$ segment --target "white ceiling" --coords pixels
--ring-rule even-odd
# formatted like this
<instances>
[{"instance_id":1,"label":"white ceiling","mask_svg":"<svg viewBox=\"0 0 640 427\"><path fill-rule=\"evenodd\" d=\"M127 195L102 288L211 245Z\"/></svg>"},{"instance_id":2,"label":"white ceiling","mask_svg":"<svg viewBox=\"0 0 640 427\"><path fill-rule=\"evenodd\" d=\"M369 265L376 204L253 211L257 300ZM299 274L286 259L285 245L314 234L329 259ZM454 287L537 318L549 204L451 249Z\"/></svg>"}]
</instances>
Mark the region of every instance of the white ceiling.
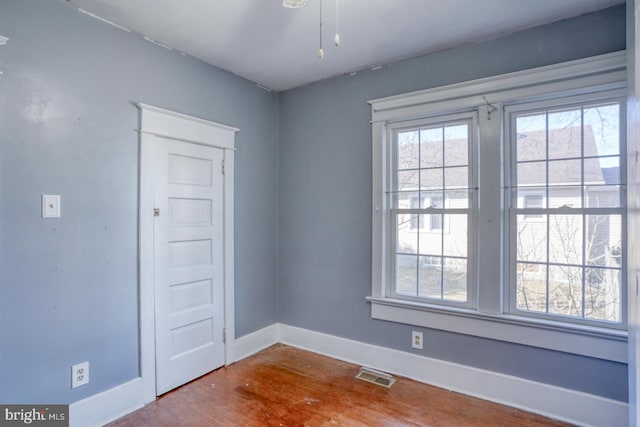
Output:
<instances>
[{"instance_id":1,"label":"white ceiling","mask_svg":"<svg viewBox=\"0 0 640 427\"><path fill-rule=\"evenodd\" d=\"M273 90L281 91L337 75L385 64L465 43L493 38L501 35L593 11L624 2L626 0L341 0L339 4L341 47L333 46L336 0L323 0L324 60L317 59L319 40L319 0L310 0L308 7L301 9L288 9L281 6L280 0L71 0L75 5L89 12Z\"/></svg>"}]
</instances>

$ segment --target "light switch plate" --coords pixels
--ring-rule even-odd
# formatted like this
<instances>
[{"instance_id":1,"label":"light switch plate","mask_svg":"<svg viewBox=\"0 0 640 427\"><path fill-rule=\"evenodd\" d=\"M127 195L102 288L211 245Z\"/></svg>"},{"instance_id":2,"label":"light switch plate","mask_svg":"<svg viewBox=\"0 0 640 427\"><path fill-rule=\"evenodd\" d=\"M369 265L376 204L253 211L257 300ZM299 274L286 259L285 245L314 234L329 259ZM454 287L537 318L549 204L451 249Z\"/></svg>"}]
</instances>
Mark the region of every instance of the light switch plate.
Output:
<instances>
[{"instance_id":1,"label":"light switch plate","mask_svg":"<svg viewBox=\"0 0 640 427\"><path fill-rule=\"evenodd\" d=\"M60 199L60 195L42 195L42 218L59 218L61 215Z\"/></svg>"}]
</instances>

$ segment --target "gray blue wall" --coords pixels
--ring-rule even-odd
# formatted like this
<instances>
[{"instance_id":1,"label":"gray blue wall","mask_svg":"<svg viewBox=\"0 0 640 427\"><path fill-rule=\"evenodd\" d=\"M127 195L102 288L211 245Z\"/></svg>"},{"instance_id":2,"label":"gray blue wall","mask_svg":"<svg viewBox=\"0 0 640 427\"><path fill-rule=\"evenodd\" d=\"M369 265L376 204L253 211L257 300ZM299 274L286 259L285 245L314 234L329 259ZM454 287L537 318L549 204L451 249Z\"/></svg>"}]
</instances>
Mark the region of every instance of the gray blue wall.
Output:
<instances>
[{"instance_id":1,"label":"gray blue wall","mask_svg":"<svg viewBox=\"0 0 640 427\"><path fill-rule=\"evenodd\" d=\"M425 351L412 350L409 345L412 328L405 325L370 319L370 306L364 299L371 291L371 147L370 110L367 100L617 51L625 48L625 8L617 7L611 9L519 33L483 43L464 46L402 62L377 70L336 78L283 93L280 98L279 190L279 318L283 323L374 344L517 376L599 395L622 401L627 401L627 365L424 328Z\"/></svg>"},{"instance_id":2,"label":"gray blue wall","mask_svg":"<svg viewBox=\"0 0 640 427\"><path fill-rule=\"evenodd\" d=\"M133 103L144 102L240 128L237 141L235 184L236 306L236 334L242 335L277 322L276 249L278 109L277 97L234 75L144 41L140 35L124 32L82 14L62 0L1 0L0 5L0 34L11 38L0 53L0 155L0 403L69 403L138 377L137 187L138 183L138 110ZM45 220L40 218L40 194L62 195L62 218ZM70 388L70 365L88 360L91 364L91 384L74 390Z\"/></svg>"},{"instance_id":3,"label":"gray blue wall","mask_svg":"<svg viewBox=\"0 0 640 427\"><path fill-rule=\"evenodd\" d=\"M624 49L624 8L616 8L476 45L468 45L349 77L341 77L276 95L260 90L252 83L178 53L168 51L84 15L62 0L1 0L0 5L0 33L12 39L0 52L0 187L0 402L69 403L138 377L137 244L138 112L133 103L144 102L238 127L235 182L236 186L236 336L241 336L278 321L292 325L407 351L411 327L372 319L364 297L370 293L371 141L369 99L437 86ZM420 354L567 387L623 401L627 399L626 365L424 328L426 349ZM62 194L62 218L48 221L40 218L40 194ZM91 384L71 391L69 365L87 360L91 361Z\"/></svg>"}]
</instances>

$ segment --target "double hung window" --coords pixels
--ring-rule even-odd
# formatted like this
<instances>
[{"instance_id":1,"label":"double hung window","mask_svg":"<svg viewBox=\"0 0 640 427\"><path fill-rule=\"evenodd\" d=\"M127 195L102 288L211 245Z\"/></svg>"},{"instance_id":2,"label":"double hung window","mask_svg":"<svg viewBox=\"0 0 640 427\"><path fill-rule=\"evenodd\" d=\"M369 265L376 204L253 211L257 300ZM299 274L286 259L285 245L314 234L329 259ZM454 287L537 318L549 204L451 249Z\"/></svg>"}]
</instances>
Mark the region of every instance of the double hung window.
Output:
<instances>
[{"instance_id":1,"label":"double hung window","mask_svg":"<svg viewBox=\"0 0 640 427\"><path fill-rule=\"evenodd\" d=\"M388 204L392 206L391 215L394 226L392 233L394 244L393 276L390 280L393 284L392 295L403 298L413 298L450 303L467 303L470 280L468 231L471 219L470 211L474 204L469 192L473 188L472 157L475 123L472 116L440 117L407 126L402 123L392 129L392 170L393 190L388 193Z\"/></svg>"},{"instance_id":2,"label":"double hung window","mask_svg":"<svg viewBox=\"0 0 640 427\"><path fill-rule=\"evenodd\" d=\"M626 62L625 54L613 54L372 101L373 171L372 258L372 318L441 329L619 361L626 361L626 254L625 128Z\"/></svg>"},{"instance_id":3,"label":"double hung window","mask_svg":"<svg viewBox=\"0 0 640 427\"><path fill-rule=\"evenodd\" d=\"M623 181L624 169L621 160L621 101L617 99L590 100L598 95L584 97L576 104L558 105L558 101L519 106L507 109L509 124L509 148L511 152L510 201L510 264L511 294L510 307L512 312L538 316L547 316L569 320L592 321L620 324L622 320L622 264L624 201Z\"/></svg>"}]
</instances>

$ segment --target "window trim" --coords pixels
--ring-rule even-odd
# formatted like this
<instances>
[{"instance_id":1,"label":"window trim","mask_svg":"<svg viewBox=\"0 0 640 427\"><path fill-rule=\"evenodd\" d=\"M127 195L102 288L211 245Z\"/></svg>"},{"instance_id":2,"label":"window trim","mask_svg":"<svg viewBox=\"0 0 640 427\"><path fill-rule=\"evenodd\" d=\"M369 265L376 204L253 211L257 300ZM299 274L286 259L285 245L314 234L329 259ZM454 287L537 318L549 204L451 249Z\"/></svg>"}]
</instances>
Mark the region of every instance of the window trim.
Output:
<instances>
[{"instance_id":1,"label":"window trim","mask_svg":"<svg viewBox=\"0 0 640 427\"><path fill-rule=\"evenodd\" d=\"M550 320L508 315L494 315L486 313L480 313L476 310L423 304L388 298L365 297L372 305L372 318L480 337L542 348L623 363L628 363L627 342L627 332L582 325L570 325Z\"/></svg>"},{"instance_id":2,"label":"window trim","mask_svg":"<svg viewBox=\"0 0 640 427\"><path fill-rule=\"evenodd\" d=\"M541 319L532 319L506 314L502 284L504 265L496 267L494 261L486 263L504 247L502 191L501 187L503 170L484 170L476 182L480 188L498 185L495 191L487 192L476 212L477 233L476 242L483 241L483 251L476 251L475 268L480 288L474 298L476 308L461 308L399 300L388 297L385 279L389 273L388 256L389 239L384 230L388 230L388 206L384 196L390 187L389 162L391 139L387 129L395 123L457 112L476 111L480 120L501 120L504 104L547 100L600 91L617 90L623 97L626 93L626 51L614 53L538 68L369 101L372 109L372 274L371 295L366 299L371 303L373 318L421 326L528 345L625 363L628 357L626 351L627 331ZM504 123L500 124L498 133L480 124L480 141L500 141L500 144L480 144L478 156L503 159L502 135ZM497 239L487 248L484 242Z\"/></svg>"}]
</instances>

